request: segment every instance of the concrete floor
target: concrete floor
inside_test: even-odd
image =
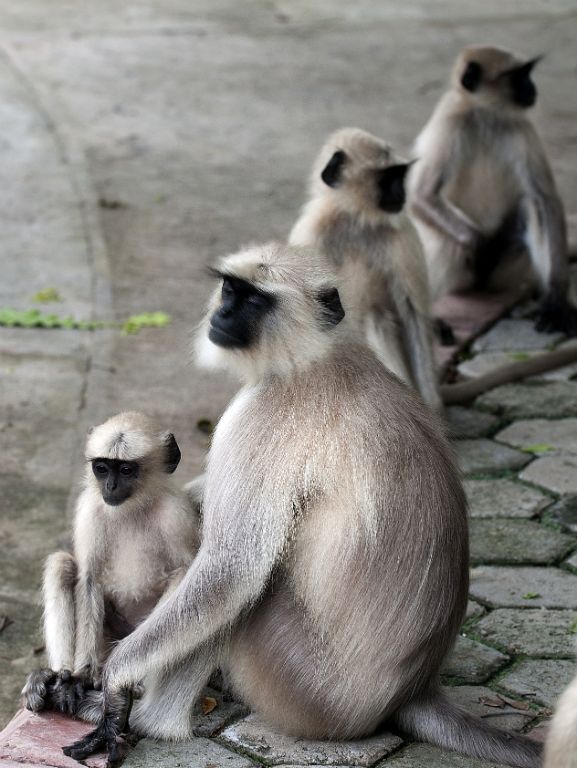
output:
[[[5,722],[15,709],[23,675],[39,655],[37,591],[43,557],[65,541],[86,428],[127,407],[149,411],[175,431],[184,455],[178,475],[183,482],[201,470],[208,437],[196,426],[201,419],[217,420],[236,383],[202,374],[189,363],[190,333],[201,316],[209,288],[205,264],[247,242],[286,237],[303,201],[309,167],[326,134],[342,125],[357,125],[376,133],[406,153],[441,92],[456,52],[466,44],[487,41],[530,55],[547,54],[535,75],[541,96],[536,114],[569,215],[577,211],[577,107],[575,100],[577,9],[574,0],[487,2],[362,0],[356,3],[183,0],[132,2],[53,0],[0,1],[0,217],[2,233],[0,307],[37,308],[83,319],[122,319],[134,313],[161,310],[171,313],[172,325],[126,337],[115,331],[0,329],[0,436],[3,460],[0,475],[0,611],[15,622],[0,634],[0,717]],[[32,296],[48,286],[57,289],[64,301],[46,306],[34,304]]]

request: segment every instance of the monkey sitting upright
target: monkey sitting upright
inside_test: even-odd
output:
[[[356,322],[379,359],[394,373],[407,383],[413,385],[433,408],[441,410],[432,346],[432,330],[426,265],[418,236],[412,223],[403,209],[405,201],[404,180],[408,165],[396,159],[391,148],[383,141],[360,129],[346,128],[335,132],[328,138],[315,163],[311,181],[311,197],[291,231],[289,241],[295,245],[313,246],[326,254],[339,271],[341,297],[345,310]]]
[[[526,111],[536,102],[536,88],[530,76],[537,59],[525,61],[502,49],[491,47],[472,47],[462,50],[454,67],[450,88],[440,100],[415,144],[416,161],[410,173],[408,187],[410,207],[423,242],[433,297],[437,298],[449,292],[491,287],[497,289],[522,282],[531,274],[539,289],[542,297],[535,327],[541,331],[559,331],[577,336],[577,310],[569,303],[569,276],[566,229],[563,208],[543,146]]]
[[[152,420],[137,412],[123,412],[89,431],[86,446],[87,465],[83,489],[76,506],[72,554],[64,551],[51,554],[46,561],[43,584],[44,632],[49,668],[32,671],[22,693],[27,707],[34,711],[53,707],[89,720],[95,716],[96,698],[84,694],[99,686],[102,666],[113,643],[130,633],[150,612],[156,603],[178,583],[188,568],[198,548],[198,522],[191,503],[169,476],[178,466],[181,454],[173,434],[162,430]]]
[[[411,390],[383,366],[342,309],[334,269],[322,254],[275,243],[234,254],[218,264],[219,284],[200,332],[199,353],[206,364],[233,369],[244,384],[221,418],[214,433],[204,478],[202,543],[198,555],[177,589],[113,650],[103,670],[103,718],[96,729],[63,751],[79,761],[104,746],[115,760],[118,734],[127,722],[131,688],[143,679],[145,694],[134,703],[129,725],[139,733],[158,738],[184,739],[192,733],[191,710],[213,668],[220,663],[240,697],[278,729],[305,738],[355,739],[369,734],[388,722],[419,739],[498,763],[537,768],[541,746],[517,734],[506,733],[456,707],[439,689],[439,670],[458,633],[468,598],[468,541],[466,500],[441,423]]]

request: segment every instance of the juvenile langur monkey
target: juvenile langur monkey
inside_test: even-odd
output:
[[[554,716],[550,726],[545,748],[545,757],[544,768],[577,768],[577,676],[561,696],[556,706]]]
[[[74,523],[73,552],[55,552],[46,561],[43,584],[44,632],[49,668],[31,672],[23,692],[26,707],[36,711],[50,706],[87,719],[94,718],[93,706],[98,697],[84,694],[99,687],[102,665],[114,642],[129,634],[184,575],[198,548],[198,523],[189,501],[170,476],[179,464],[181,454],[173,434],[163,430],[152,420],[137,412],[124,412],[89,430],[85,451],[87,463],[83,490],[78,499]]]
[[[490,47],[470,47],[461,52],[453,70],[450,87],[438,103],[430,119],[416,140],[415,151],[416,161],[409,174],[408,189],[410,208],[423,242],[433,299],[450,292],[489,287],[497,289],[532,278],[541,293],[541,302],[536,322],[539,331],[558,331],[577,336],[577,310],[569,302],[569,277],[566,228],[563,208],[543,146],[527,113],[536,101],[536,89],[530,74],[538,59],[523,60],[502,49]]]
[[[404,209],[405,200],[404,181],[408,165],[397,158],[385,142],[358,128],[344,128],[332,134],[323,147],[314,165],[310,187],[310,198],[289,236],[290,244],[312,246],[326,254],[338,269],[341,297],[346,311],[364,332],[369,345],[384,364],[404,381],[414,386],[428,403],[436,409],[441,407],[432,348],[432,336],[426,266],[418,236]]]
[[[276,728],[300,737],[346,739],[366,736],[387,721],[417,738],[495,762],[535,768],[541,747],[521,736],[503,732],[462,711],[443,696],[438,683],[439,669],[456,636],[466,608],[468,585],[468,541],[465,496],[441,424],[415,393],[383,366],[342,310],[334,269],[319,253],[273,243],[243,251],[222,260],[217,271],[221,281],[199,335],[199,355],[204,364],[232,369],[244,384],[218,423],[207,460],[201,549],[180,585],[110,655],[103,674],[104,714],[100,727],[64,751],[79,760],[104,745],[115,754],[116,735],[126,722],[130,688],[144,678],[145,692],[132,709],[131,726],[148,736],[178,739],[191,735],[190,709],[213,668],[221,662],[238,694]]]

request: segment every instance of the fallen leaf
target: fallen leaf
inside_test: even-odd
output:
[[[209,696],[204,696],[201,702],[201,710],[203,715],[207,715],[213,711],[218,705],[217,699]]]

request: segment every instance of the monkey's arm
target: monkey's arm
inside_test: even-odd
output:
[[[538,330],[547,331],[560,330],[570,335],[577,335],[577,311],[568,301],[569,281],[569,267],[567,237],[564,210],[545,156],[537,137],[529,134],[528,163],[522,167],[522,181],[525,192],[522,206],[526,221],[525,241],[533,266],[538,278],[543,297],[536,323]]]
[[[405,348],[408,353],[412,376],[419,392],[428,405],[438,412],[442,411],[442,401],[439,392],[432,342],[432,328],[430,319],[418,311],[410,302],[404,313],[405,317],[402,329],[405,340]]]
[[[98,683],[100,674],[100,656],[103,640],[104,612],[104,595],[97,568],[92,564],[87,567],[79,568],[78,578],[75,595],[76,613],[76,642],[74,666],[76,675],[91,678],[93,682]]]
[[[446,151],[436,155],[432,161],[420,167],[418,159],[415,165],[416,180],[413,184],[410,204],[412,212],[426,223],[463,247],[473,248],[479,239],[479,232],[474,222],[459,208],[444,198],[442,192],[449,175],[458,172],[455,160],[451,161]]]

